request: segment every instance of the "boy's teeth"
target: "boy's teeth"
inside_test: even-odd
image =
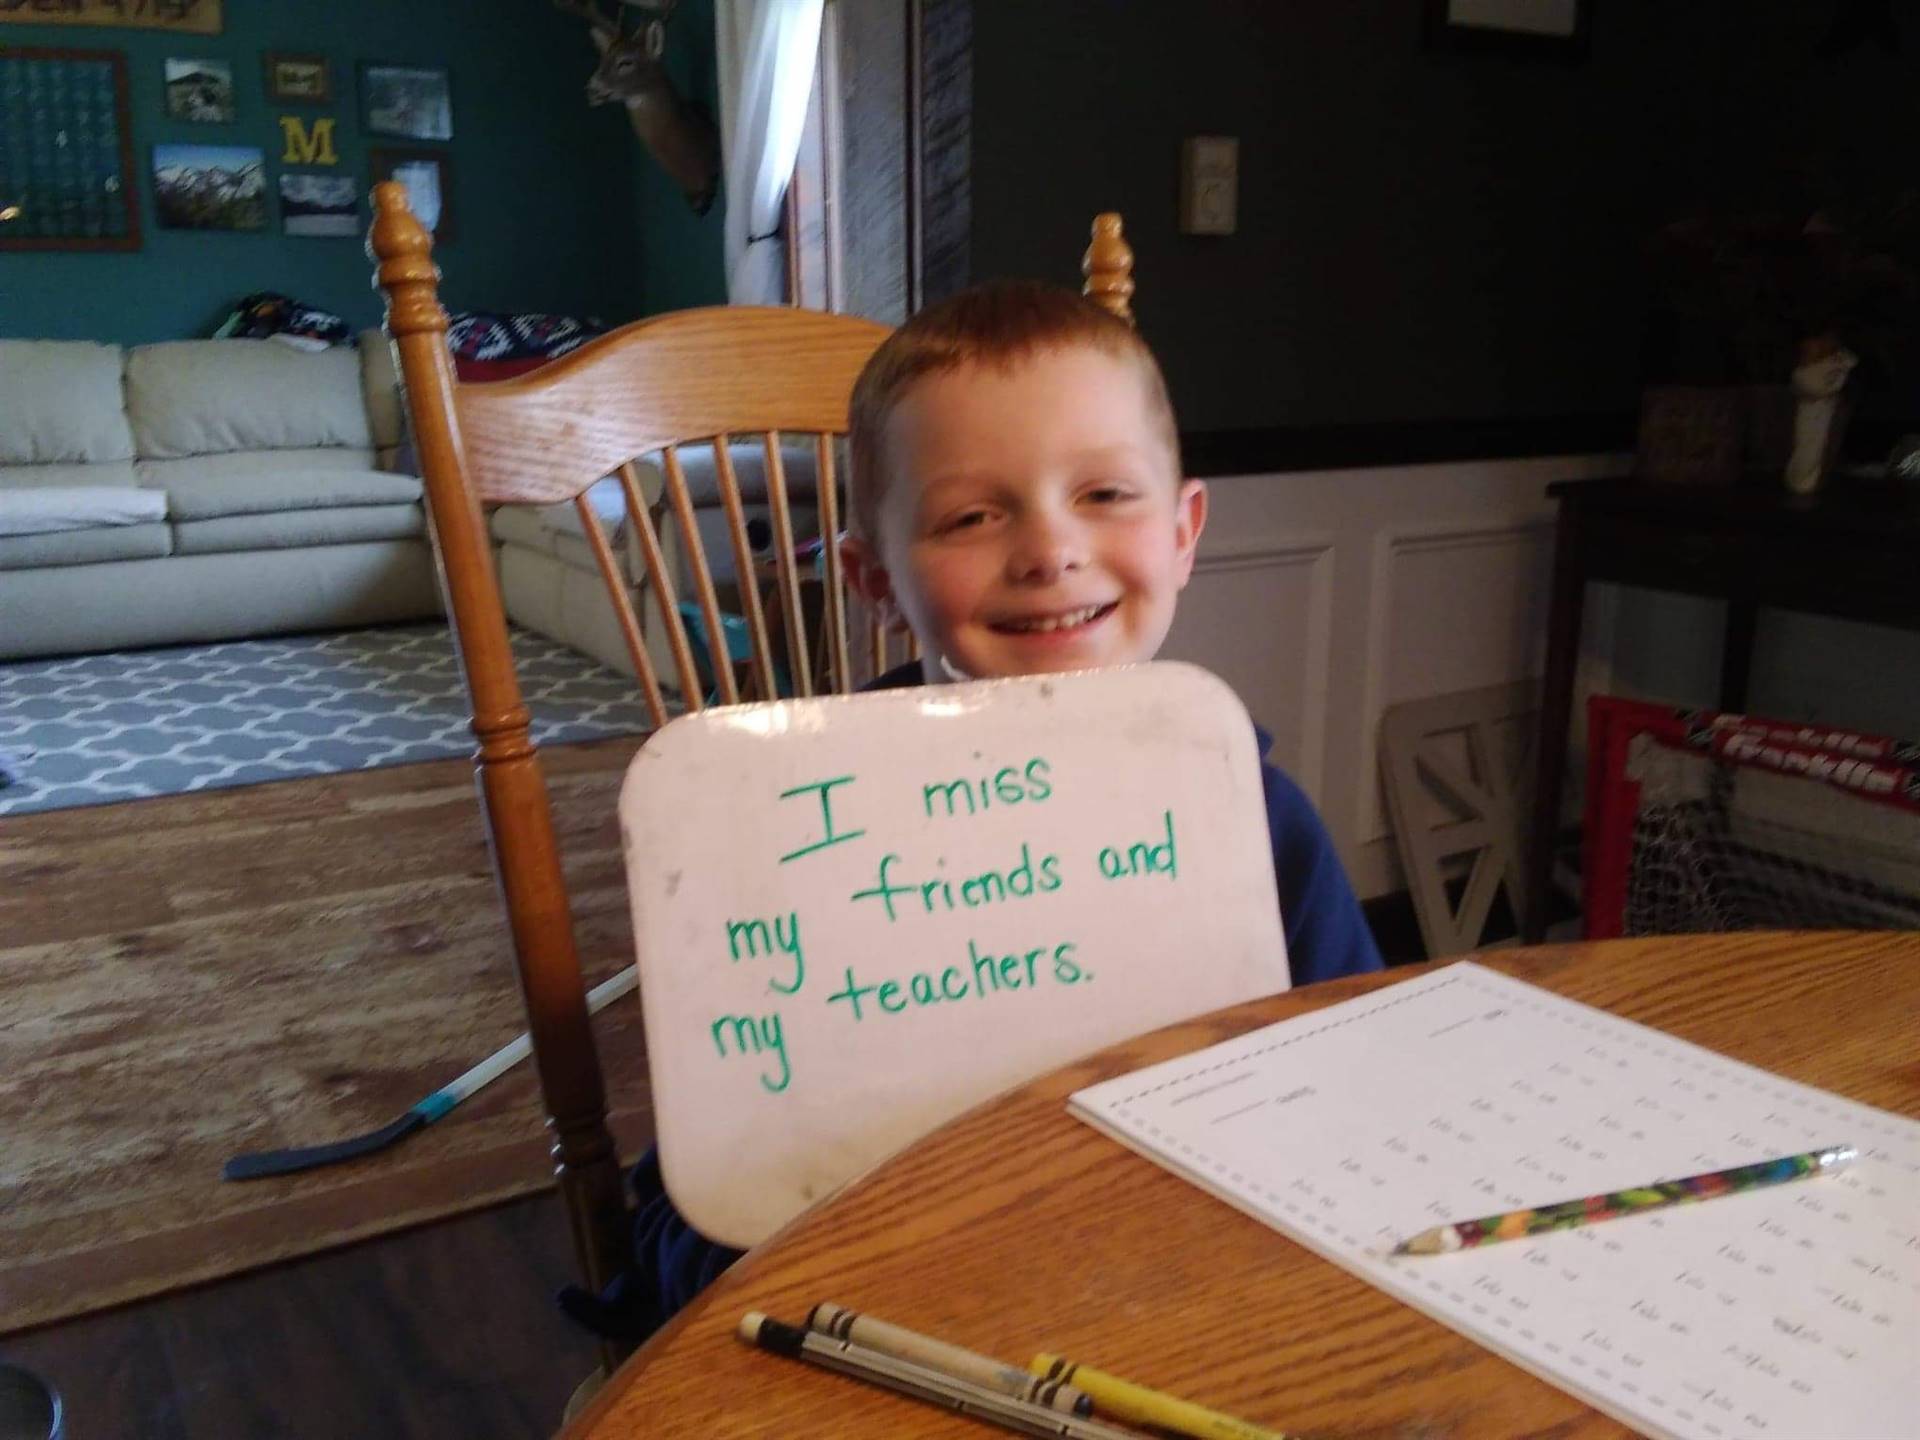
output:
[[[1019,631],[1048,632],[1064,628],[1072,628],[1088,622],[1105,607],[1093,605],[1058,616],[1006,621],[1007,628]]]

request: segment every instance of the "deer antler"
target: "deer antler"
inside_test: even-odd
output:
[[[554,7],[562,13],[582,20],[589,25],[597,37],[601,36],[610,41],[618,34],[617,18],[609,18],[594,0],[552,0]]]

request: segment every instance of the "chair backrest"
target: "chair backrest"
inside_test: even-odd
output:
[[[596,1290],[620,1270],[628,1245],[625,1204],[544,780],[514,667],[485,506],[574,504],[656,729],[670,717],[669,688],[680,709],[699,710],[709,686],[718,700],[851,690],[859,679],[847,639],[848,612],[835,539],[846,502],[834,442],[845,434],[851,385],[888,328],[863,319],[793,309],[714,306],[633,322],[519,378],[483,384],[460,383],[451,362],[429,235],[407,208],[402,185],[376,185],[370,247],[378,263],[457,648],[473,708],[480,790],[529,1020],[533,1057],[554,1138],[557,1172],[585,1282]],[[1117,215],[1100,215],[1082,265],[1088,295],[1131,320],[1132,262]],[[732,555],[733,594],[723,595],[700,517],[720,512]],[[617,477],[626,517],[611,539],[586,492],[607,477]],[[772,530],[772,564],[755,558],[746,508],[764,502]],[[868,658],[874,670],[885,664],[884,636],[870,619]],[[728,639],[744,631],[749,643],[743,684]],[[811,503],[810,537],[796,527],[795,489]],[[794,437],[804,437],[805,476],[790,484]],[[812,584],[802,546],[815,541],[820,584]],[[615,540],[638,551],[638,567],[624,568]],[[750,476],[740,462],[744,437],[759,462]],[[686,621],[704,641],[706,677]]]

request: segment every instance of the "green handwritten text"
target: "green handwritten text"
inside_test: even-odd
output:
[[[896,979],[861,985],[852,966],[846,967],[843,988],[828,996],[828,1004],[845,1003],[856,1023],[870,1013],[900,1014],[908,1010],[1020,991],[1036,991],[1048,980],[1061,986],[1089,982],[1093,975],[1075,960],[1076,944],[1066,942],[1003,954],[983,950],[970,939],[966,963],[952,963],[939,970],[915,972],[903,983]],[[870,999],[875,1013],[864,1007]]]
[[[963,812],[970,817],[990,808],[996,803],[1006,807],[1026,801],[1037,803],[1047,800],[1052,793],[1049,762],[1037,756],[1020,767],[1003,766],[990,777],[931,782],[922,786],[923,805],[927,818],[934,818],[936,801],[944,805],[944,815],[955,819]]]
[[[882,903],[890,924],[898,919],[900,910],[928,915],[954,912],[1049,893],[1060,888],[1059,857],[1053,854],[1043,855],[1036,865],[1027,842],[1021,844],[1019,862],[1003,870],[989,870],[955,880],[940,877],[918,881],[895,882],[890,868],[903,857],[890,852],[881,858],[875,886],[852,893],[852,901],[876,899]]]
[[[783,994],[791,995],[799,990],[804,980],[805,962],[797,912],[790,911],[786,917],[775,917],[770,928],[765,920],[728,921],[726,927],[731,959],[737,963],[742,957],[743,948],[748,959],[757,959],[763,953],[771,955],[777,951],[784,952],[793,962],[792,983],[783,985],[776,980],[769,979],[769,988]]]
[[[769,1053],[777,1055],[780,1067],[777,1081],[764,1071],[758,1078],[763,1088],[773,1093],[783,1092],[791,1083],[792,1073],[785,1046],[780,1015],[776,1012],[760,1018],[738,1015],[723,1015],[712,1023],[710,1031],[720,1059],[728,1058],[728,1035],[732,1038],[734,1053],[759,1055]]]
[[[1165,874],[1170,879],[1177,879],[1177,851],[1171,812],[1166,810],[1163,814],[1165,838],[1163,842],[1151,844],[1141,842],[1130,845],[1124,855],[1114,847],[1104,847],[1099,851],[1098,862],[1102,874],[1111,881],[1139,875]]]

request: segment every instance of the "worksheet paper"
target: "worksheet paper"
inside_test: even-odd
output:
[[[1076,1093],[1072,1113],[1381,1288],[1631,1426],[1660,1437],[1891,1437],[1920,1435],[1920,1124],[1782,1078],[1473,964],[1465,962]],[[1862,1158],[1838,1172],[1542,1236],[1431,1257],[1392,1256],[1394,1244],[1433,1225],[1571,1199],[1839,1144],[1857,1145]]]

